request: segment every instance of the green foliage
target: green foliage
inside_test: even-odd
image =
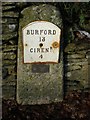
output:
[[[64,27],[67,28],[63,31],[66,33],[67,31],[67,34],[65,34],[64,38],[67,39],[67,42],[73,41],[74,40],[73,33],[72,35],[73,30],[75,30],[79,29],[84,30],[88,32],[90,32],[90,2],[62,2],[64,3],[59,3],[59,7],[62,15]],[[71,30],[72,28],[72,32]]]
[[[82,10],[81,13],[79,17],[80,21],[80,25],[84,25],[83,24],[85,20],[85,17],[83,13],[82,14]]]

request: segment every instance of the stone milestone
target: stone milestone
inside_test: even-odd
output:
[[[19,32],[18,51],[18,58],[17,77],[17,99],[18,103],[24,104],[46,104],[54,102],[58,102],[62,100],[63,98],[63,56],[61,40],[61,30],[63,25],[62,24],[62,19],[60,13],[56,7],[52,5],[44,4],[39,4],[41,5],[26,7],[21,13],[23,17],[20,19],[19,26]]]

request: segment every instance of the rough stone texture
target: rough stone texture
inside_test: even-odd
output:
[[[2,94],[3,92],[2,97],[6,99],[15,99],[16,89],[16,65],[17,57],[16,59],[17,53],[16,55],[17,51],[17,47],[18,35],[18,24],[19,12],[17,13],[15,9],[16,9],[15,3],[11,2],[5,2],[3,3],[2,4],[2,21],[1,19],[2,27]]]
[[[57,9],[57,8],[51,5],[41,4],[43,5],[32,6],[25,9],[21,12],[22,18],[20,19],[19,30],[19,35],[18,52],[18,61],[17,78],[17,99],[18,103],[27,104],[42,104],[54,102],[58,102],[62,100],[63,96],[63,61],[62,50],[61,52],[61,56],[60,63],[56,64],[49,64],[50,68],[50,72],[48,73],[32,73],[31,69],[32,65],[30,64],[23,64],[23,60],[22,51],[23,53],[22,46],[22,32],[21,32],[23,27],[24,27],[31,22],[35,21],[40,20],[48,21],[53,23],[61,28],[62,28],[62,19],[60,15],[60,13]]]
[[[3,98],[10,99],[15,99],[15,94],[16,92],[15,85],[8,85],[6,84],[2,86],[2,90],[4,90],[2,92]]]
[[[16,59],[16,54],[15,54],[12,52],[8,53],[3,53],[3,58],[4,60],[7,59],[13,60]]]
[[[6,6],[1,9],[4,11],[11,10],[16,8],[14,4],[13,6],[9,5],[11,6]]]
[[[3,45],[2,47],[3,53],[7,52],[5,53],[12,51],[16,51],[17,47],[17,45],[13,44],[15,45]]]
[[[2,2],[2,5],[6,7],[6,6],[11,5],[11,6],[16,4],[14,3],[16,2]]]
[[[9,17],[12,18],[10,17],[17,18],[18,18],[19,14],[18,12],[16,13],[13,11],[5,11],[7,12],[3,12],[3,17]]]
[[[6,23],[6,24],[8,25],[8,24],[15,24],[15,23],[18,24],[18,20],[14,18],[2,18],[1,23],[4,24]],[[7,24],[7,23],[9,23]]]
[[[7,34],[13,32],[15,32],[17,29],[17,24],[13,23],[15,24],[7,24],[9,25],[5,24],[2,24],[2,34]]]
[[[17,37],[17,32],[12,32],[14,33],[5,34],[2,36],[2,40],[7,40]]]
[[[65,71],[67,71],[65,74],[67,82],[67,91],[74,90],[85,90],[85,91],[90,89],[89,78],[88,70],[89,72],[88,63],[88,57],[85,56],[87,56],[87,52],[90,51],[90,45],[86,43],[82,43],[77,45],[78,44],[72,43],[71,43],[67,45],[65,49],[65,63],[67,63],[69,64],[66,64],[65,69]]]
[[[3,2],[2,5],[3,5],[2,8],[3,9],[2,18],[1,22],[3,26],[2,31],[3,29],[3,38],[7,35],[11,36],[12,33],[13,35],[16,31],[17,33],[15,34],[17,34],[15,38],[9,38],[7,41],[7,36],[2,42],[3,43],[2,48],[0,45],[0,59],[2,59],[1,57],[1,49],[3,53],[3,55],[2,54],[3,60],[4,61],[0,62],[0,68],[3,67],[2,71],[3,73],[1,74],[4,87],[3,88],[3,98],[7,99],[15,98],[16,90],[15,90],[17,71],[16,72],[17,67],[17,52],[18,32],[18,20],[20,19],[19,17],[23,18],[23,15],[19,16],[19,12],[28,6],[30,6],[32,10],[32,4],[36,4],[37,3],[15,2]],[[90,44],[82,43],[82,40],[81,42],[79,42],[83,44],[76,45],[75,43],[71,43],[66,45],[64,57],[65,59],[65,71],[65,76],[64,80],[65,82],[65,86],[63,87],[67,87],[67,91],[74,90],[74,89],[81,90],[86,90],[87,87],[87,90],[89,85],[90,87],[90,61],[88,58],[88,51],[90,51]],[[56,18],[58,22],[58,16],[55,16],[53,15],[54,11],[47,19],[46,15],[46,12],[44,15],[44,11],[46,11],[44,5],[43,7],[43,11],[40,12],[40,10],[37,6],[41,3],[38,3],[36,7],[34,8],[33,9],[34,14],[33,15],[35,19],[35,16],[39,16],[37,20],[41,20],[43,16],[46,20],[52,19],[50,21],[54,22]],[[88,32],[90,31],[90,27],[89,16],[88,14],[88,19],[84,21],[84,25],[82,24],[80,24],[81,28]],[[64,34],[66,35],[65,41],[69,40],[67,38],[69,37],[70,40],[73,41],[73,39],[71,39],[70,34],[72,33],[72,29],[69,35],[69,33],[66,25]],[[70,55],[74,55],[72,54],[77,54],[84,55],[84,58],[70,58]],[[16,58],[13,60],[9,59],[9,53],[10,53],[13,52],[13,55],[16,56]],[[28,21],[28,23],[24,23],[25,25],[32,21],[33,21],[33,17],[32,19],[30,15],[27,19],[31,18],[31,21]],[[3,56],[5,53],[6,55],[7,59],[4,59],[4,56]],[[55,24],[58,26],[59,26],[60,22],[60,21]],[[50,7],[48,11],[52,11]],[[87,74],[87,70],[88,68],[88,76],[85,74]],[[12,17],[9,13],[9,12],[12,13]],[[83,14],[86,14],[86,12],[83,12]],[[6,16],[3,16],[3,12],[4,14]],[[88,67],[87,68],[87,63],[88,63]],[[30,10],[30,14],[32,14]],[[64,13],[64,17],[65,19],[65,15]],[[70,17],[66,17],[67,19]],[[10,87],[8,86],[10,83]],[[42,14],[39,13],[43,12],[42,13]],[[49,13],[49,12],[47,13],[48,15]],[[76,25],[79,26],[79,24]],[[74,77],[72,75],[73,73]],[[0,10],[1,12],[1,7]],[[18,13],[15,12],[17,11]],[[5,14],[7,14],[8,12],[8,15]],[[26,22],[26,17],[25,20]],[[85,70],[86,67],[86,72]],[[75,79],[77,78],[78,80]],[[11,88],[12,85],[12,90]],[[15,9],[14,7],[15,5]],[[18,10],[17,8],[18,6]],[[27,12],[26,14],[28,14]],[[88,25],[87,23],[88,21]],[[72,27],[71,25],[70,27]],[[69,58],[68,56],[69,54]],[[74,74],[75,72],[75,76]],[[78,77],[77,75],[78,73]],[[81,77],[81,81],[80,79]],[[84,84],[85,82],[85,86]],[[70,16],[70,13],[69,14]],[[80,21],[81,23],[81,20]],[[0,43],[1,44],[1,41]],[[11,82],[12,81],[14,82]]]
[[[2,80],[2,53],[0,49],[0,94],[1,96],[1,92]],[[0,47],[1,49],[1,45]]]

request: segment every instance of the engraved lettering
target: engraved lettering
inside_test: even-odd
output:
[[[37,53],[40,52],[40,48],[37,48]]]
[[[43,53],[45,49],[46,48],[41,48],[41,52]]]
[[[53,30],[53,35],[57,34],[56,33],[56,30]]]
[[[51,35],[51,30],[48,30],[48,35]]]
[[[33,52],[33,48],[31,48],[30,50],[31,54]]]
[[[43,30],[40,30],[40,36],[42,34]]]
[[[28,31],[27,29],[27,35],[31,34],[30,33],[29,29]]]
[[[39,35],[39,31],[37,30],[35,30],[35,35]]]
[[[49,48],[46,48],[46,52],[49,52]]]
[[[34,30],[31,30],[31,35],[34,35]]]
[[[23,30],[23,39],[24,55],[24,63],[38,63],[42,64],[40,63],[46,63],[44,62],[48,63],[49,61],[49,63],[53,62],[58,63],[60,48],[60,37],[61,31],[57,26],[52,23],[44,21],[35,21],[37,22],[33,22],[27,25]],[[54,43],[57,43],[58,45],[58,47],[55,47]]]
[[[33,53],[44,53],[53,52],[51,50],[51,46],[50,48],[30,48],[30,52]]]
[[[44,34],[47,35],[47,30],[46,31],[45,29]]]
[[[56,35],[56,30],[27,30],[27,35]]]

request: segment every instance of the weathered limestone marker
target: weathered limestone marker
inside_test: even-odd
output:
[[[20,20],[19,29],[19,33],[18,52],[18,58],[17,77],[17,99],[18,103],[25,104],[44,104],[54,102],[58,102],[62,100],[63,98],[63,55],[61,45],[61,41],[60,40],[61,36],[62,20],[60,16],[60,12],[57,9],[57,8],[51,5],[41,4],[43,5],[33,6],[29,7],[22,11],[22,16],[23,16]],[[43,11],[42,12],[38,14],[38,13],[34,11]]]

